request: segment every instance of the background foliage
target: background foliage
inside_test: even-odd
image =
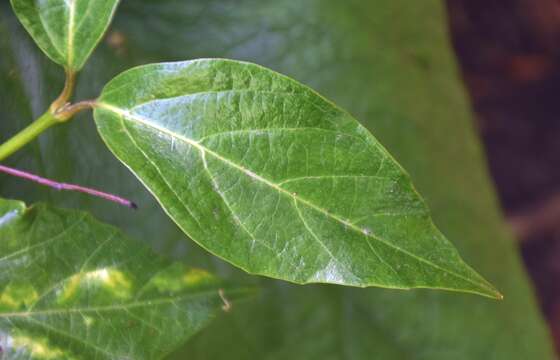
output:
[[[229,302],[249,295],[253,290],[227,284],[204,270],[190,268],[178,262],[173,263],[124,236],[118,229],[99,222],[90,215],[80,211],[62,210],[43,204],[26,208],[22,202],[0,200],[0,322],[0,344],[2,359],[76,359],[76,354],[81,359],[159,359],[170,353],[222,312],[228,310]]]
[[[200,57],[228,57],[256,62],[291,76],[311,86],[343,106],[373,132],[407,170],[432,209],[435,221],[464,257],[506,295],[503,303],[467,295],[423,291],[399,292],[377,289],[347,289],[330,286],[299,287],[271,280],[250,278],[202,251],[179,232],[135,179],[103,148],[89,114],[51,131],[9,163],[56,179],[90,185],[133,198],[143,210],[131,213],[94,199],[52,192],[5,178],[0,179],[1,195],[31,201],[41,199],[69,207],[84,208],[147,242],[162,253],[181,258],[188,263],[260,283],[264,288],[259,299],[234,308],[233,313],[214,323],[177,354],[178,359],[188,354],[195,359],[248,358],[279,359],[287,357],[311,359],[372,358],[459,359],[490,358],[503,359],[553,358],[551,348],[509,234],[505,230],[488,177],[480,147],[472,128],[470,109],[450,51],[443,7],[439,0],[429,0],[416,5],[404,0],[359,1],[311,0],[302,3],[286,0],[245,0],[233,3],[222,0],[123,1],[109,35],[81,76],[77,98],[95,97],[105,82],[129,66],[154,61],[181,60]],[[44,111],[62,86],[62,72],[39,53],[12,14],[7,4],[2,4],[0,28],[0,137],[4,140]]]

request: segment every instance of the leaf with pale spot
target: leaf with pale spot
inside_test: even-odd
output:
[[[207,272],[164,260],[144,247],[129,240],[113,227],[100,223],[85,213],[51,208],[45,205],[38,205],[27,209],[22,202],[0,200],[0,347],[8,359],[159,359],[173,350],[206,325],[225,306],[224,301],[231,301],[246,295],[249,290],[224,283]]]

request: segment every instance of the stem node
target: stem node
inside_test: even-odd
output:
[[[66,75],[65,84],[63,90],[59,96],[51,105],[49,111],[55,115],[57,111],[68,104],[74,90],[76,79],[76,74],[74,71],[66,69]]]
[[[0,147],[0,162],[33,140],[42,133],[54,125],[68,121],[78,112],[95,107],[95,101],[91,100],[79,102],[73,105],[69,101],[72,95],[75,85],[76,73],[67,69],[65,85],[63,90],[59,97],[52,103],[48,111],[26,128],[4,143]]]

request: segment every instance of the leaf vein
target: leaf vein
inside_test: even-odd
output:
[[[43,247],[55,241],[75,227],[77,226],[85,220],[86,214],[83,214],[78,220],[58,234],[48,239],[34,245],[30,246],[26,248],[0,258],[0,262],[2,262],[30,251],[38,248]]]
[[[299,196],[291,193],[269,180],[258,175],[238,164],[205,147],[198,142],[154,123],[136,114],[109,104],[98,102],[97,106],[107,110],[121,115],[121,119],[125,119],[130,122],[134,121],[139,124],[182,141],[209,154],[250,177],[257,180],[282,193],[289,197],[293,198],[303,204],[312,208],[326,216],[357,232],[363,236],[370,237],[389,247],[394,249],[416,260],[462,280],[477,286],[481,285],[466,277],[438,265],[429,260],[414,254],[378,236],[357,227],[353,224],[331,213],[326,210]]]

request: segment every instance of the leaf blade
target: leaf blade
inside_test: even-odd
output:
[[[349,115],[311,90],[286,77],[253,64],[224,60],[204,59],[190,62],[147,65],[125,72],[108,84],[100,98],[94,115],[100,133],[109,147],[141,180],[156,197],[173,220],[192,238],[205,248],[248,272],[300,283],[334,283],[360,287],[375,286],[404,289],[424,287],[463,291],[499,298],[497,291],[463,262],[450,244],[433,225],[424,202],[414,189],[406,173],[368,131]],[[210,236],[223,237],[228,244],[215,243]],[[416,243],[408,239],[413,231],[422,239]],[[253,222],[254,209],[265,214]],[[185,179],[177,170],[185,172],[196,180]],[[217,236],[202,228],[218,229]],[[221,227],[211,217],[223,219]],[[245,199],[255,193],[250,203]]]
[[[46,2],[39,2],[35,0],[11,0],[12,7],[20,21],[44,53],[53,61],[71,71],[80,71],[106,31],[115,13],[119,0],[73,0],[69,1],[61,0],[53,0]]]
[[[547,332],[514,248],[515,243],[502,221],[471,124],[472,118],[449,47],[444,9],[438,1],[414,7],[398,1],[355,2],[355,7],[334,0],[301,2],[283,0],[241,1],[225,9],[218,4],[210,9],[206,0],[193,0],[189,2],[140,0],[121,4],[115,23],[127,42],[118,54],[106,44],[95,55],[100,66],[88,66],[82,75],[80,98],[94,98],[111,76],[141,63],[204,57],[240,57],[276,69],[312,86],[352,111],[403,164],[429,204],[436,223],[461,250],[461,254],[507,295],[502,303],[432,291],[399,292],[373,288],[365,290],[331,286],[292,286],[265,279],[260,281],[267,295],[250,304],[235,307],[232,316],[223,317],[189,343],[185,353],[178,353],[177,359],[267,358],[273,359],[305,357],[309,359],[341,358],[370,359],[373,352],[386,359],[410,357],[421,347],[430,359],[475,358],[491,352],[505,359],[554,358]],[[168,218],[153,199],[104,146],[94,128],[88,120],[79,126],[52,130],[40,158],[53,157],[47,169],[41,168],[39,154],[27,148],[10,163],[56,178],[73,178],[76,182],[89,183],[137,199],[142,209],[132,213],[104,203],[63,193],[53,195],[57,203],[85,209],[118,225],[161,251],[188,259],[197,265],[234,273],[244,280],[250,278],[190,242],[184,243],[184,234]],[[41,54],[30,46],[18,63],[7,44],[30,45],[7,5],[1,3],[0,47],[7,56],[0,56],[0,86],[6,96],[0,96],[0,106],[2,134],[14,133],[31,117],[27,109],[28,94],[19,94],[21,76],[6,76],[15,67],[25,80],[33,79],[46,93],[60,91],[58,68],[40,60],[40,74],[30,75],[21,59],[42,59]],[[46,197],[35,188],[4,177],[0,181],[3,192],[32,200]],[[346,49],[343,60],[334,52],[324,53],[326,43],[333,49]],[[411,54],[418,54],[430,67],[418,66]],[[294,27],[302,27],[302,36],[292,36]],[[280,47],[262,46],[263,42],[279,43]],[[402,14],[403,21],[395,22],[395,12]],[[103,172],[90,172],[91,167],[104,168]],[[403,45],[402,30],[410,41]],[[466,345],[457,350],[458,338]],[[353,308],[353,314],[339,315]],[[208,9],[203,14],[192,9]],[[412,24],[404,31],[402,23]],[[89,152],[82,152],[87,141]],[[209,20],[200,22],[202,14]],[[247,37],[248,32],[259,36]]]
[[[223,283],[205,271],[187,268],[182,264],[165,261],[148,250],[130,242],[116,229],[98,222],[87,214],[54,209],[41,205],[28,209],[20,202],[0,200],[0,330],[4,351],[8,356],[24,353],[33,358],[45,355],[71,358],[97,357],[114,359],[130,356],[141,359],[162,358],[207,324],[223,305],[223,289],[227,289],[229,299],[237,299],[248,291]]]

